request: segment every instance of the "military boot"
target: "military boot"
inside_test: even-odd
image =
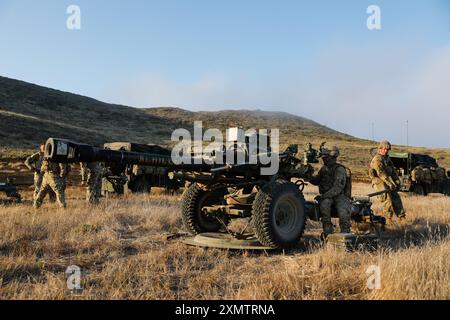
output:
[[[350,220],[344,219],[340,219],[339,224],[340,228],[340,232],[343,233],[351,233],[351,224]]]
[[[326,239],[329,235],[334,233],[334,228],[332,223],[330,222],[323,222],[323,231],[321,235],[321,240],[323,241],[327,240]]]
[[[396,216],[401,220],[405,220],[406,218],[406,214],[404,210],[400,210],[402,211]]]
[[[42,202],[34,200],[33,203],[33,208],[35,209],[39,209],[41,207],[42,203]]]

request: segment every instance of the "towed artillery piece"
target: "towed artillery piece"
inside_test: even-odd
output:
[[[265,247],[287,249],[297,245],[303,234],[307,218],[320,221],[320,213],[314,204],[306,202],[303,193],[305,182],[301,179],[313,173],[312,167],[303,160],[296,157],[298,150],[297,145],[291,145],[283,152],[277,153],[271,152],[270,148],[260,149],[250,153],[249,140],[247,136],[243,144],[229,138],[227,139],[230,149],[212,154],[215,160],[221,159],[223,161],[208,161],[203,156],[199,157],[194,154],[190,160],[181,163],[173,161],[171,156],[166,155],[105,149],[62,139],[48,138],[45,148],[45,157],[51,161],[62,163],[87,162],[99,162],[142,165],[168,168],[171,172],[170,177],[187,181],[192,184],[183,193],[181,214],[184,226],[193,236],[205,233],[229,232],[227,228],[232,219],[251,218],[255,237]],[[371,223],[376,222],[370,209],[371,202],[355,201],[352,217],[355,221],[363,221],[368,214]],[[278,170],[272,174],[263,174],[262,169],[272,166],[260,160],[261,154],[277,162]],[[244,162],[236,164],[226,164],[225,153],[230,150],[236,160],[239,154],[244,154]]]

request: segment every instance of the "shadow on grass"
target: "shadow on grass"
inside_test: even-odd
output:
[[[378,249],[386,248],[393,250],[401,250],[416,247],[420,247],[425,246],[431,243],[439,243],[444,241],[450,236],[450,226],[443,223],[430,223],[424,220],[418,220],[411,224],[407,224],[396,227],[397,229],[387,230],[379,235],[379,240]],[[231,251],[234,256],[239,255],[245,255],[249,254],[253,256],[266,255],[277,255],[284,254],[288,255],[299,254],[310,254],[318,251],[324,248],[324,244],[317,235],[304,235],[298,245],[289,250],[237,250]]]
[[[428,223],[430,222],[420,220],[414,224],[401,226],[397,229],[393,230],[388,230],[380,236],[380,246],[383,247],[395,250],[405,249],[413,247],[419,247],[424,246],[430,243],[436,243],[445,241],[450,234],[450,226],[442,223]]]

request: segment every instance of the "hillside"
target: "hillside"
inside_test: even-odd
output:
[[[233,126],[241,126],[245,128],[281,128],[283,132],[282,138],[288,142],[290,136],[300,132],[306,136],[314,135],[324,138],[336,137],[347,140],[352,140],[350,136],[339,133],[310,120],[284,113],[244,110],[240,111],[192,112],[177,108],[159,108],[141,109],[104,103],[94,99],[43,87],[16,80],[0,77],[0,108],[1,124],[8,126],[10,130],[0,134],[0,143],[2,147],[23,148],[34,147],[37,143],[53,135],[66,137],[90,143],[101,143],[112,140],[123,139],[146,143],[152,142],[159,143],[168,143],[173,129],[181,127],[192,129],[193,121],[200,120],[204,121],[205,127],[216,127],[222,129]]]
[[[5,148],[12,149],[24,149],[35,148],[41,141],[45,141],[49,136],[56,136],[94,144],[100,144],[113,140],[131,140],[142,143],[164,143],[164,137],[169,137],[175,127],[165,119],[153,116],[141,109],[104,103],[94,99],[43,87],[16,80],[0,77],[0,127],[8,129],[0,131],[0,145]]]
[[[258,110],[245,110],[209,112],[193,112],[177,108],[156,108],[140,109],[121,105],[109,104],[90,98],[3,77],[0,77],[0,125],[4,130],[0,130],[0,144],[1,158],[22,158],[36,148],[38,144],[51,136],[65,138],[87,143],[99,145],[109,141],[127,140],[140,143],[153,143],[169,145],[172,130],[182,127],[192,131],[194,121],[199,120],[204,121],[204,128],[218,128],[222,130],[228,127],[239,126],[246,128],[280,128],[282,148],[290,143],[304,144],[309,141],[317,146],[323,141],[338,145],[342,151],[342,161],[353,169],[355,173],[364,175],[370,158],[369,151],[377,143],[360,139],[333,130],[309,119],[281,112],[269,112]],[[426,152],[436,157],[441,164],[450,167],[450,149],[436,149],[410,148],[416,152]],[[396,150],[406,150],[398,146]]]

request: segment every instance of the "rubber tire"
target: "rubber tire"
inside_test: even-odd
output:
[[[297,245],[303,234],[306,223],[306,215],[305,200],[303,195],[295,184],[284,180],[277,180],[266,185],[260,190],[256,196],[252,209],[252,217],[256,235],[259,241],[265,246],[282,249],[289,249]],[[288,234],[283,235],[277,230],[274,209],[281,196],[287,196],[295,203],[298,216],[294,224],[294,230]]]
[[[148,181],[146,177],[140,177],[139,180],[134,183],[132,191],[134,192],[132,193],[150,193],[151,191],[151,185],[149,181]]]
[[[413,189],[413,193],[420,196],[426,196],[425,189],[422,185],[418,184],[417,184],[415,185],[414,185]]]
[[[448,180],[444,183],[444,187],[443,194],[445,195],[450,196],[450,179],[446,179]]]
[[[194,235],[207,232],[218,232],[224,225],[220,221],[211,219],[205,216],[201,210],[205,204],[217,204],[223,202],[223,196],[225,195],[225,191],[210,191],[210,192],[202,190],[195,182],[187,188],[182,197],[182,222],[188,232]],[[223,222],[227,224],[228,220]]]

